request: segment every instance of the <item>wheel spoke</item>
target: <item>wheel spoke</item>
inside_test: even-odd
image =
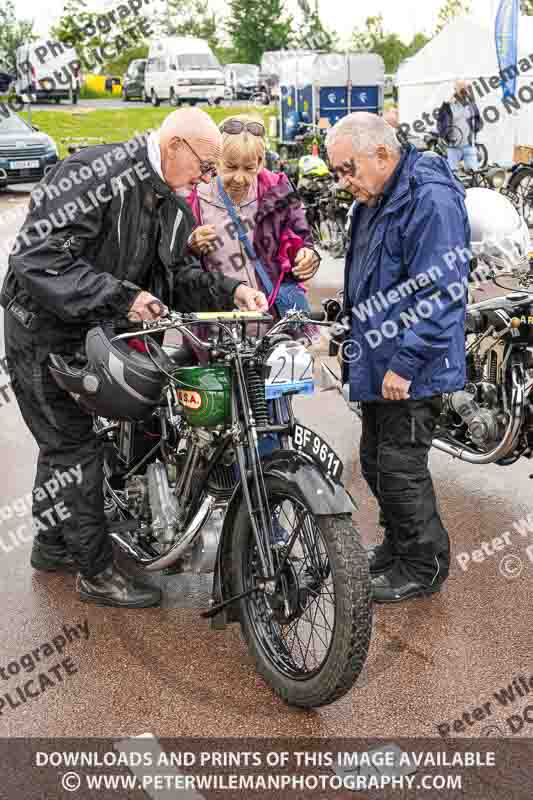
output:
[[[273,520],[284,529],[288,537],[287,544],[277,552],[276,589],[271,599],[264,595],[251,596],[247,601],[250,611],[250,619],[263,649],[276,668],[292,677],[308,676],[319,670],[328,656],[332,641],[335,624],[335,596],[331,575],[331,569],[327,549],[320,530],[308,508],[299,500],[293,497],[277,495],[271,499],[270,506]],[[248,581],[253,582],[258,572],[256,545],[251,536],[252,545],[249,552]]]

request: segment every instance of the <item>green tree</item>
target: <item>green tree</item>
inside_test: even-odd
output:
[[[124,74],[130,61],[137,58],[145,58],[148,52],[148,48],[139,29],[139,18],[128,15],[121,18],[116,16],[114,22],[105,10],[99,14],[89,9],[85,0],[67,0],[62,17],[51,31],[51,37],[74,48],[82,60],[83,71],[85,71],[84,57],[88,59],[88,64],[94,64],[94,71],[119,75]],[[116,57],[101,63],[94,59],[92,51],[97,50],[107,43],[116,42]]]
[[[522,0],[521,3],[521,10],[522,14],[527,15],[533,16],[533,0]]]
[[[230,15],[226,23],[226,28],[231,40],[237,61],[244,63],[259,64],[264,51],[286,49],[290,46],[292,35],[292,17],[285,14],[284,0],[230,0]]]
[[[0,0],[0,61],[10,73],[15,74],[16,70],[16,50],[20,45],[37,38],[33,32],[33,21],[23,20],[17,19],[14,6],[12,0]]]
[[[409,44],[408,47],[407,57],[412,57],[422,49],[427,44],[431,41],[431,37],[429,37],[423,33],[417,33],[413,38]]]
[[[455,18],[461,16],[471,13],[471,5],[470,0],[447,0],[441,8],[438,15],[435,33],[437,34],[450,22]]]
[[[88,47],[100,47],[105,41],[105,36],[96,29],[96,13],[88,10],[85,0],[66,0],[63,14],[50,32],[53,39],[72,47],[78,51]],[[92,29],[96,32],[91,35]]]
[[[148,55],[148,45],[139,45],[138,47],[130,48],[121,52],[119,56],[115,59],[104,63],[102,69],[103,73],[115,76],[124,76],[130,62],[136,59],[145,59]]]
[[[310,8],[308,0],[298,0],[298,4],[302,12],[302,21],[298,32],[293,39],[292,43],[295,48],[318,50],[329,52],[335,50],[338,45],[338,33],[329,31],[323,24],[318,13],[318,7],[313,10]]]
[[[166,36],[191,36],[207,40],[211,49],[216,50],[219,45],[218,31],[221,24],[215,15],[202,0],[167,0],[167,10],[164,18],[160,18],[161,33]]]
[[[394,73],[401,61],[409,55],[409,47],[401,40],[397,34],[386,32],[384,28],[382,14],[366,18],[365,28],[361,30],[356,28],[352,35],[352,49],[356,52],[367,52],[379,54],[384,60],[386,73]]]

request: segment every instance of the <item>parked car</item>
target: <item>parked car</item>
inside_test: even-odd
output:
[[[6,72],[0,71],[0,93],[2,94],[7,93],[11,85],[15,81],[15,76],[10,74]]]
[[[16,114],[3,110],[0,114],[0,188],[4,188],[9,185],[39,181],[58,160],[58,151],[55,143],[51,137],[28,124]]]
[[[155,106],[159,105],[162,100],[167,100],[175,107],[185,101],[194,104],[200,100],[218,104],[224,97],[225,80],[223,70],[209,47],[207,41],[191,37],[167,37],[153,42],[150,47],[145,72],[145,100]]]
[[[232,100],[252,100],[258,91],[259,81],[259,67],[252,64],[231,63],[224,66],[224,72],[226,84],[226,96]]]
[[[63,98],[76,105],[78,100],[81,82],[81,77],[79,69],[79,62],[75,49],[67,47],[61,43],[47,39],[44,39],[24,44],[16,49],[16,72],[15,91],[18,101],[24,95],[28,95],[34,103],[44,100],[53,100],[59,104]]]
[[[144,84],[147,59],[135,59],[129,63],[122,85],[122,98],[125,102],[135,98],[144,99]]]

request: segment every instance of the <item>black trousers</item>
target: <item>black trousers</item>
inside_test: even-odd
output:
[[[93,433],[92,417],[84,413],[70,396],[56,384],[48,369],[48,358],[50,351],[70,355],[69,344],[53,346],[46,341],[46,336],[30,333],[6,311],[4,324],[6,353],[13,390],[23,417],[39,447],[39,452],[34,487],[33,516],[43,521],[42,513],[55,504],[61,502],[63,520],[58,521],[58,514],[53,515],[56,525],[39,525],[35,539],[52,553],[67,549],[76,561],[82,574],[89,578],[99,573],[112,561],[112,546],[106,528],[103,491],[103,445]],[[56,498],[44,497],[42,488],[59,473],[66,474],[72,468],[81,471],[81,484],[74,478],[70,483],[63,481]]]
[[[362,403],[362,435],[360,445],[360,457],[362,472],[372,492],[378,501],[385,523],[385,538],[382,546],[384,553],[396,559],[390,574],[394,583],[399,584],[406,579],[419,581],[428,586],[446,580],[449,571],[450,551],[449,537],[439,516],[434,489],[428,466],[428,456],[436,423],[441,410],[442,398],[438,396],[416,400],[374,402]]]

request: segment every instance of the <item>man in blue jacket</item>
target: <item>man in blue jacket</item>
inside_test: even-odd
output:
[[[384,542],[369,552],[374,599],[379,602],[394,602],[439,591],[449,572],[449,539],[439,515],[428,465],[428,454],[442,405],[442,395],[465,387],[464,329],[467,279],[470,265],[470,232],[462,185],[456,181],[446,161],[439,156],[418,153],[412,146],[401,149],[393,129],[380,117],[358,111],[344,118],[328,133],[327,146],[332,168],[356,200],[345,270],[345,313],[351,317],[351,337],[343,346],[344,382],[350,381],[350,400],[362,403],[361,470],[379,504],[385,524]]]

